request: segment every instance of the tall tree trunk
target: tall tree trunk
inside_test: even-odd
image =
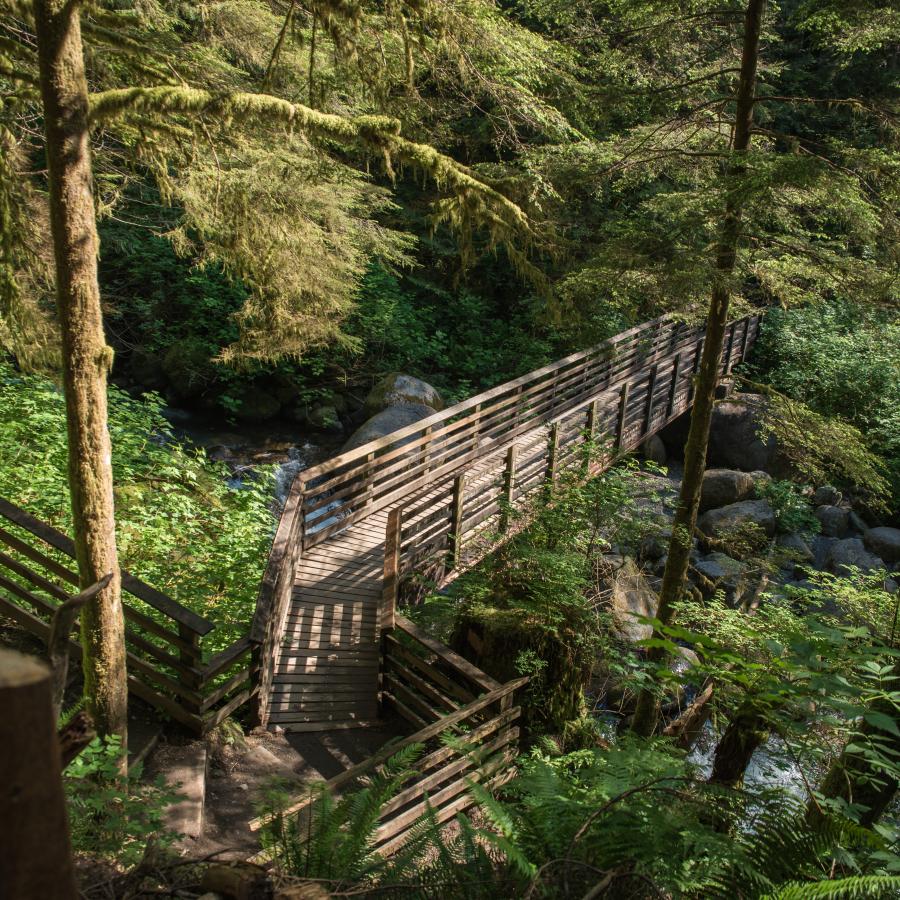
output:
[[[715,254],[715,274],[700,367],[698,372],[679,501],[674,520],[656,618],[665,625],[671,621],[673,604],[680,598],[686,577],[698,511],[712,414],[730,302],[730,280],[734,270],[741,231],[741,202],[733,187],[745,167],[739,158],[750,147],[761,26],[766,0],[749,0],[745,13],[742,58],[736,101],[736,111],[732,149],[739,157],[729,168],[725,213]],[[659,701],[651,689],[645,689],[640,693],[631,728],[638,734],[651,735],[656,728],[659,717]],[[662,648],[652,648],[648,654],[651,662],[660,662],[664,656]]]
[[[111,448],[107,425],[107,378],[113,354],[104,337],[97,271],[98,243],[93,196],[88,121],[88,98],[80,26],[80,4],[74,0],[35,0],[34,6],[49,176],[49,201],[56,270],[58,314],[62,338],[64,387],[67,417],[69,480],[79,578],[83,589],[112,574],[110,582],[82,609],[83,660],[88,707],[100,734],[119,734],[126,739],[127,691],[121,586],[115,540]]]
[[[737,711],[730,721],[716,747],[709,783],[738,788],[743,782],[744,776],[753,754],[767,739],[769,732],[765,718],[752,708],[744,708]]]
[[[865,808],[860,817],[860,824],[870,827],[879,820],[898,792],[898,781],[876,765],[875,761],[860,753],[848,753],[845,748],[826,773],[820,786],[820,793],[827,799],[845,801]],[[848,744],[865,746],[871,742],[877,745],[878,752],[895,759],[900,753],[900,737],[890,730],[878,727],[864,720],[859,728],[860,734],[849,737]],[[896,723],[898,717],[896,709],[889,699],[873,705],[873,711],[883,713]],[[816,803],[811,801],[807,811],[808,820],[815,826],[824,820],[823,812]]]

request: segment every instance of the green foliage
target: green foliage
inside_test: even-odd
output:
[[[865,445],[885,459],[893,474],[895,493],[900,487],[900,350],[900,325],[894,312],[867,308],[847,300],[788,310],[771,310],[763,320],[760,338],[753,351],[753,371],[780,392],[805,405],[821,417],[850,424],[862,432]],[[829,427],[841,430],[828,445],[834,449],[845,445],[840,435],[850,435],[853,447],[859,443],[855,433],[836,424]],[[863,460],[858,450],[854,455]]]
[[[119,735],[96,739],[66,768],[63,779],[69,817],[69,826],[74,850],[113,859],[123,866],[130,867],[140,863],[149,844],[163,849],[179,836],[166,830],[163,825],[163,813],[168,806],[180,799],[178,794],[166,788],[162,776],[151,782],[145,780],[140,766],[131,767],[127,776],[121,776],[120,762],[124,752]]]
[[[769,392],[769,401],[760,423],[760,437],[765,440],[772,436],[776,439],[780,453],[788,461],[799,479],[814,484],[834,484],[852,487],[862,493],[873,507],[884,508],[890,501],[890,488],[883,459],[867,447],[866,438],[858,429],[837,417],[829,418],[814,411],[803,403],[774,392]]]
[[[822,525],[814,514],[808,501],[802,494],[794,482],[787,480],[772,480],[764,482],[758,490],[762,497],[768,500],[774,511],[778,530],[785,534],[800,532],[818,533]]]
[[[270,507],[272,472],[263,468],[255,480],[239,491],[228,487],[228,467],[210,461],[203,452],[175,442],[168,424],[160,414],[161,400],[151,395],[138,402],[112,386],[109,392],[118,542],[122,565],[183,604],[220,626],[210,635],[209,651],[222,648],[247,630],[273,527]],[[66,453],[65,407],[62,393],[45,377],[16,373],[9,364],[0,362],[0,495],[64,531],[70,530]]]

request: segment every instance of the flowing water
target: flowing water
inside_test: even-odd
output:
[[[163,411],[172,426],[173,433],[179,440],[204,449],[211,459],[224,462],[231,472],[227,484],[238,491],[254,478],[257,468],[264,465],[276,465],[274,498],[279,509],[283,504],[296,473],[318,464],[336,454],[344,440],[342,436],[312,432],[297,423],[277,420],[260,424],[241,423],[232,425],[222,417],[178,409],[167,408]]]

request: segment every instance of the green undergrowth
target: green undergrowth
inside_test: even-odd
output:
[[[228,467],[208,459],[204,452],[177,442],[161,413],[162,401],[151,394],[137,401],[111,385],[109,395],[118,545],[122,566],[193,611],[212,620],[218,627],[202,641],[205,652],[215,652],[247,631],[273,528],[270,506],[274,468],[259,468],[256,479],[238,491],[227,486]],[[41,376],[19,374],[6,362],[0,362],[0,495],[36,517],[71,535],[71,519],[66,471],[66,426],[63,394],[53,382]]]
[[[659,470],[628,460],[584,483],[580,466],[566,473],[552,491],[548,487],[535,502],[530,525],[476,567],[462,576],[444,593],[427,595],[422,604],[409,610],[418,623],[502,682],[526,674],[532,679],[522,696],[525,723],[532,734],[550,733],[564,735],[580,731],[585,719],[584,691],[592,671],[608,640],[608,613],[599,599],[597,566],[600,555],[614,551],[635,554],[643,538],[662,528]],[[588,458],[599,454],[602,448],[589,445],[584,450]]]

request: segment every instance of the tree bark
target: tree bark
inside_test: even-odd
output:
[[[36,659],[10,650],[0,649],[0,770],[0,884],[4,898],[59,898],[65,900],[78,897],[72,861],[67,817],[61,777],[60,754],[51,702],[51,674],[48,667]]]
[[[819,791],[825,799],[839,799],[865,808],[860,817],[860,824],[870,828],[879,820],[896,795],[899,783],[859,753],[848,753],[845,748],[823,778]],[[888,730],[877,727],[864,720],[859,728],[860,734],[850,736],[849,744],[864,745],[875,739],[879,752],[897,757],[900,753],[900,737]],[[807,812],[807,819],[815,826],[823,821],[824,815],[818,804],[811,800]],[[888,701],[872,705],[874,710],[897,720],[897,709]]]
[[[769,733],[765,718],[751,708],[737,711],[730,721],[716,747],[712,771],[708,780],[710,784],[716,784],[734,788],[740,786],[743,782],[744,776],[753,754],[765,741]]]
[[[671,621],[674,605],[682,594],[688,567],[705,466],[711,420],[727,323],[731,289],[730,280],[734,270],[741,231],[741,203],[733,185],[745,168],[740,158],[750,148],[761,27],[766,0],[749,0],[745,12],[741,69],[736,98],[736,110],[732,151],[737,155],[727,174],[728,186],[725,212],[715,253],[715,273],[700,367],[697,376],[689,434],[685,448],[685,461],[679,501],[675,515],[656,617],[664,626]],[[659,700],[651,689],[644,689],[639,696],[632,724],[633,732],[648,736],[655,731],[659,718]],[[656,646],[647,654],[650,662],[662,662],[664,651]],[[660,637],[655,628],[654,638]]]
[[[56,272],[58,316],[62,338],[64,387],[66,403],[70,491],[76,552],[81,588],[86,588],[112,573],[109,583],[82,611],[83,660],[87,706],[100,734],[120,734],[126,744],[127,690],[121,584],[115,541],[111,448],[107,425],[107,379],[113,355],[104,337],[97,271],[98,243],[93,195],[88,120],[88,98],[80,25],[80,4],[74,0],[35,0],[34,7],[47,154],[50,213]]]

